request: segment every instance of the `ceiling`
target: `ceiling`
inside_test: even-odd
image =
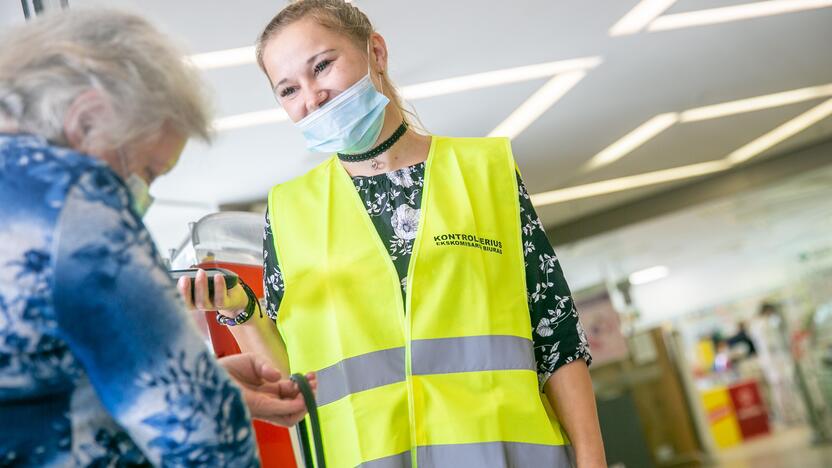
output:
[[[584,2],[516,0],[512,2],[355,0],[389,42],[392,78],[403,87],[423,82],[561,60],[595,57],[601,62],[512,142],[529,190],[534,193],[718,159],[823,101],[819,99],[724,118],[674,125],[613,164],[588,172],[584,166],[593,156],[657,114],[802,88],[832,83],[832,8],[821,8],[720,24],[610,37],[609,29],[640,2],[615,0]],[[298,175],[323,158],[305,151],[301,137],[288,121],[223,131],[212,147],[191,143],[177,169],[154,186],[154,193],[162,200],[215,205],[262,200],[270,186]],[[217,1],[111,0],[71,0],[71,7],[111,4],[137,9],[195,54],[251,45],[265,23],[286,3],[262,0]],[[411,101],[429,132],[462,136],[485,136],[550,79],[546,77]],[[203,73],[214,93],[218,118],[276,108],[268,85],[254,63],[241,65],[207,70]],[[552,225],[667,188],[670,183],[539,207],[545,225]],[[832,136],[832,119],[827,118],[759,156],[764,156]],[[671,4],[660,16],[743,3],[738,1],[680,0]]]

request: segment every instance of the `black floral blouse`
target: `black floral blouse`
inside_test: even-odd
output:
[[[528,299],[538,377],[540,388],[560,366],[583,358],[589,365],[591,358],[587,340],[558,260],[549,242],[523,183],[518,174],[519,196]],[[367,210],[397,269],[404,293],[409,262],[418,227],[425,166],[425,162],[381,175],[352,177],[354,184]],[[274,249],[274,244],[267,212],[264,239],[264,269],[266,311],[272,319],[276,319],[280,303],[284,293],[284,284]]]

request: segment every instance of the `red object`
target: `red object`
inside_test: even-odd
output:
[[[728,387],[742,436],[743,440],[770,433],[768,416],[766,408],[761,396],[757,382],[753,380],[746,380]]]
[[[254,425],[262,466],[266,467],[297,468],[296,462],[288,429],[255,420]],[[221,357],[240,353],[240,349],[228,328],[216,323],[215,312],[206,312],[206,316],[211,342],[217,357]],[[196,267],[203,268],[224,268],[235,272],[252,290],[259,297],[263,297],[262,267],[249,265],[221,262],[203,262]]]
[[[791,343],[791,352],[793,357],[797,360],[803,359],[805,353],[808,351],[809,341],[811,337],[811,332],[808,330],[798,330],[793,333],[790,341]]]

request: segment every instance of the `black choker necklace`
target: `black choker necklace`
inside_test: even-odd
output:
[[[338,158],[345,162],[361,162],[369,160],[372,160],[372,167],[375,171],[384,165],[382,163],[374,159],[379,155],[390,149],[400,138],[405,133],[408,128],[407,122],[403,122],[390,137],[374,148],[364,153],[352,154],[337,153]]]

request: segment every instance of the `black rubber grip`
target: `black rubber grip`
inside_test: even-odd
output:
[[[316,464],[312,464],[311,455],[312,451],[309,446],[309,442],[307,436],[306,425],[302,420],[299,427],[301,434],[300,441],[303,447],[305,458],[305,464],[307,468],[322,468],[326,468],[320,424],[314,393],[309,383],[304,375],[300,374],[293,374],[290,379],[297,384],[304,399],[310,421]]]

